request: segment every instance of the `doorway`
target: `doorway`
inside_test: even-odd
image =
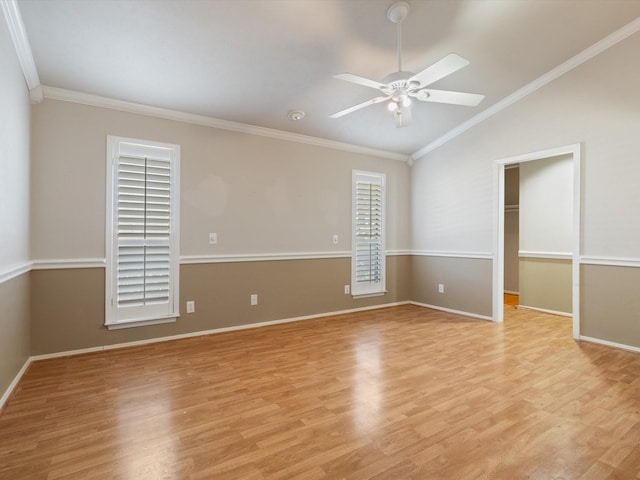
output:
[[[579,143],[568,146],[511,157],[495,161],[494,166],[494,211],[493,288],[493,322],[504,322],[504,293],[505,217],[504,211],[505,203],[505,168],[512,165],[543,160],[565,155],[570,156],[573,173],[573,191],[571,237],[571,270],[572,274],[571,297],[573,320],[573,337],[578,340],[580,329],[579,301],[580,297],[579,272],[580,237],[580,183],[581,147]]]

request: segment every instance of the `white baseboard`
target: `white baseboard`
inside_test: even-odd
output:
[[[448,308],[434,305],[426,304],[418,302],[410,301],[409,303],[413,305],[419,306],[432,309],[446,312],[456,314],[463,316],[484,320],[493,321],[493,318],[489,316],[481,315],[463,311]]]
[[[0,399],[0,409],[2,409],[9,398],[11,394],[19,382],[31,363],[32,359],[33,358],[29,357],[13,380],[9,385]]]
[[[629,351],[636,353],[640,353],[640,347],[636,347],[600,339],[586,336],[579,336],[578,340],[602,345]]]
[[[572,313],[566,312],[557,311],[553,310],[545,309],[534,307],[523,305],[518,305],[518,309],[530,310],[537,311],[544,313],[555,315],[566,317],[573,318],[573,317]]]

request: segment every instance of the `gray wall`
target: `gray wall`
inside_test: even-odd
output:
[[[29,183],[30,161],[29,155],[30,135],[29,125],[30,121],[29,98],[23,75],[5,21],[0,18],[0,293],[0,398],[4,394],[29,356],[29,273],[15,276],[29,264]]]

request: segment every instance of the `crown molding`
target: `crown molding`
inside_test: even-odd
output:
[[[349,152],[405,162],[410,158],[406,155],[388,151],[376,149],[305,135],[224,120],[207,116],[183,112],[90,94],[44,85],[43,90],[44,97],[49,99],[69,102],[98,107],[106,108],[181,122],[237,132],[250,134]]]
[[[20,64],[29,90],[35,89],[40,86],[40,82],[37,70],[30,45],[18,6],[16,0],[0,0],[0,4],[2,8],[15,49]]]
[[[410,156],[413,161],[417,160],[478,124],[489,118],[568,72],[572,70],[637,32],[640,31],[640,16],[634,20],[576,55],[498,102],[428,144],[414,153]]]

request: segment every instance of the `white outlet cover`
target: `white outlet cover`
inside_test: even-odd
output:
[[[217,233],[210,233],[209,236],[209,242],[212,246],[213,245],[217,244]]]
[[[339,236],[336,234],[334,234],[333,237],[333,244],[338,244],[339,242]]]
[[[257,305],[258,303],[258,295],[256,294],[252,294],[250,297],[250,304],[253,305]]]
[[[186,313],[194,313],[195,311],[195,301],[187,301],[186,304]]]

